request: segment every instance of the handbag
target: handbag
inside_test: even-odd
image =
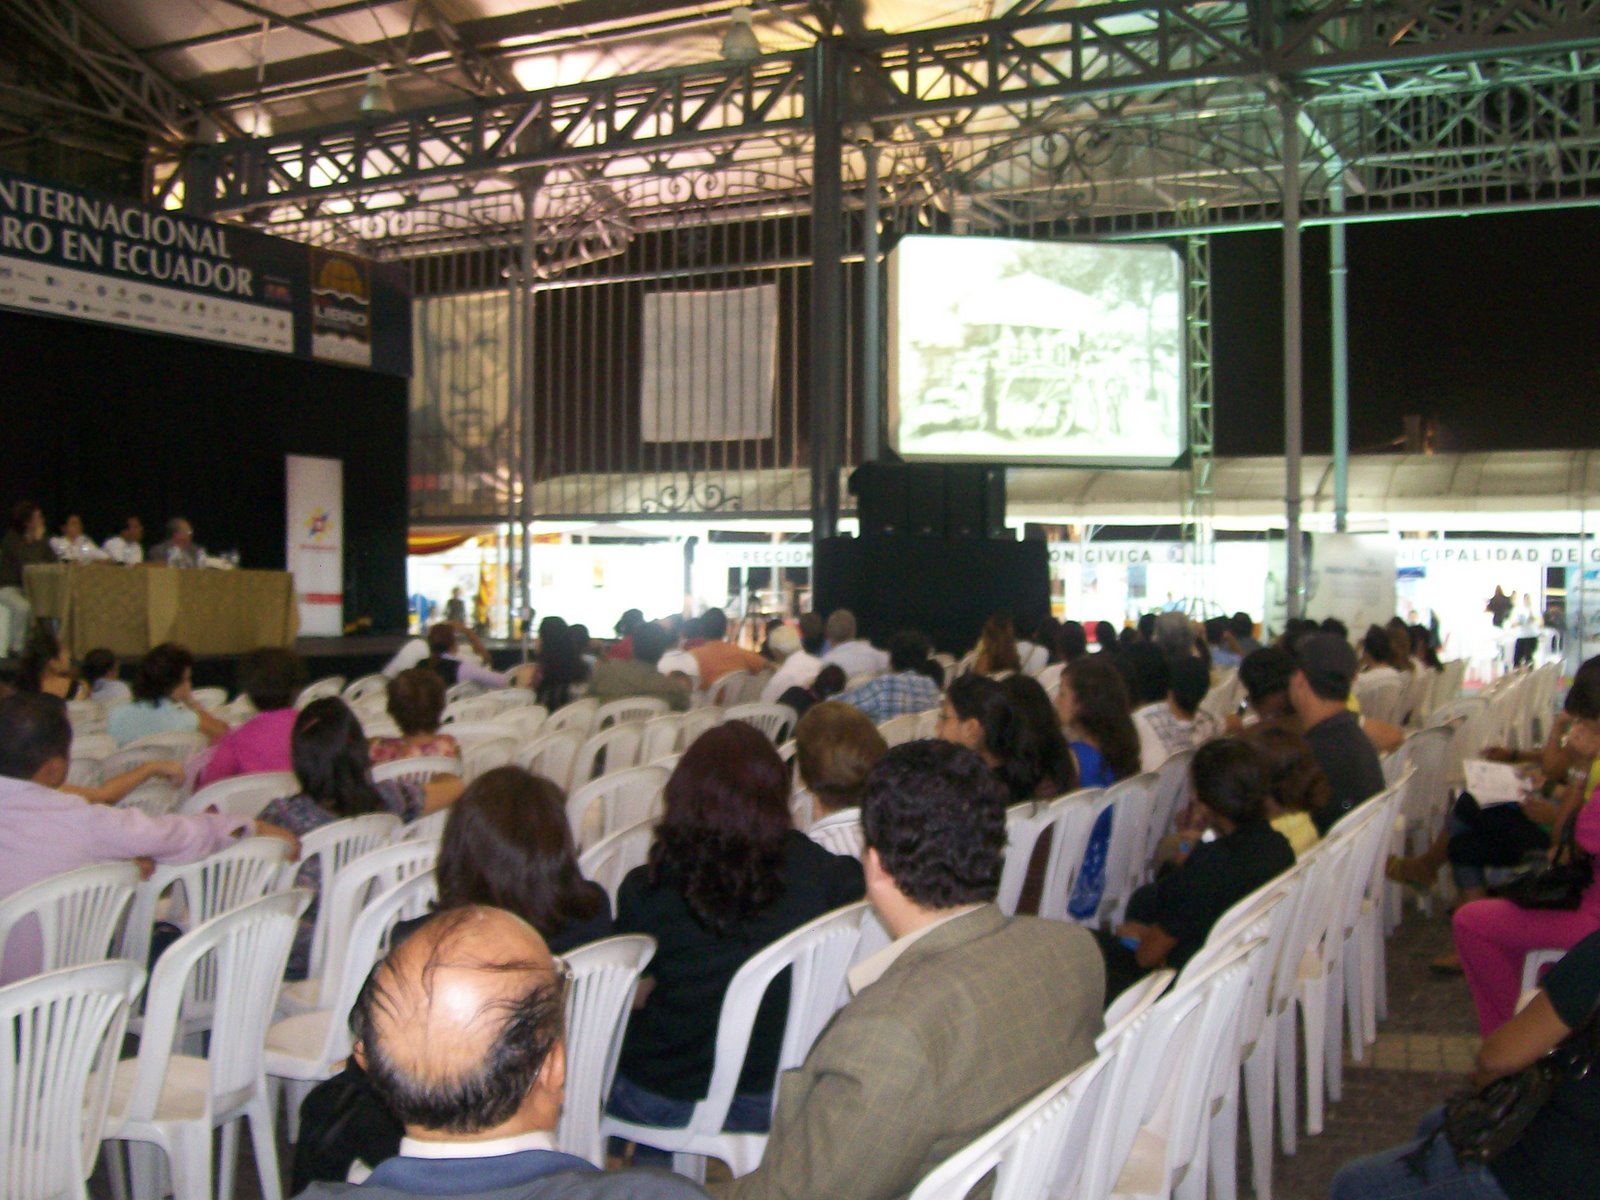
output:
[[[1557,842],[1557,851],[1552,862],[1489,890],[1491,895],[1509,900],[1520,907],[1539,910],[1577,910],[1584,894],[1594,881],[1594,857],[1577,845],[1575,838],[1576,814],[1564,824]]]
[[[1514,1145],[1541,1110],[1559,1084],[1584,1077],[1600,1060],[1600,1006],[1586,1019],[1541,1059],[1520,1071],[1495,1080],[1479,1090],[1457,1094],[1446,1102],[1444,1119],[1439,1131],[1446,1139],[1460,1164],[1487,1164]],[[1426,1141],[1418,1165],[1425,1160]]]

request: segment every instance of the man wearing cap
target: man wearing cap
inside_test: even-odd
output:
[[[1331,787],[1329,802],[1311,815],[1322,834],[1353,808],[1385,788],[1385,781],[1377,753],[1348,704],[1351,686],[1357,667],[1356,655],[1348,643],[1336,635],[1319,633],[1302,638],[1296,646],[1297,666],[1290,680],[1289,699],[1304,728],[1304,735]]]
[[[762,691],[760,698],[762,703],[775,703],[791,687],[809,688],[823,666],[820,656],[825,638],[823,621],[820,615],[813,612],[800,616],[798,631],[787,626],[775,630],[769,635],[767,643],[777,657],[779,666]]]

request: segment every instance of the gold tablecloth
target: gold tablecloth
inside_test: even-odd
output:
[[[55,618],[60,624],[60,640],[76,658],[99,646],[124,656],[136,656],[165,641],[179,642],[198,655],[240,654],[262,646],[291,646],[298,632],[298,613],[292,575],[284,571],[185,569],[146,565],[127,567],[104,564],[27,566],[24,585],[35,616]]]

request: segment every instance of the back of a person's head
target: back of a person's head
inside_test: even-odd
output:
[[[1135,628],[1124,627],[1116,636],[1115,647],[1120,650],[1124,650],[1144,640]]]
[[[31,500],[19,500],[13,505],[10,516],[10,529],[19,534],[25,534],[33,519],[34,514],[39,511],[39,505]]]
[[[813,656],[820,656],[827,639],[825,623],[821,615],[815,612],[808,612],[801,615],[798,622],[802,650]]]
[[[600,908],[598,897],[579,874],[574,843],[566,813],[564,792],[555,783],[516,766],[503,766],[486,772],[472,782],[450,808],[440,846],[437,870],[440,909],[479,904],[511,911],[530,923],[547,939],[559,934],[570,921],[594,916]]]
[[[664,790],[664,808],[649,855],[650,876],[655,883],[678,888],[695,917],[715,934],[723,934],[767,907],[778,894],[782,839],[792,823],[787,804],[789,785],[787,769],[768,738],[746,722],[730,721],[707,730],[690,745],[671,774]]]
[[[569,630],[574,648],[580,656],[589,652],[591,637],[588,627],[580,623],[570,625]]]
[[[1184,613],[1168,611],[1158,614],[1152,640],[1171,660],[1195,654],[1195,639],[1190,621]]]
[[[1363,649],[1372,661],[1379,664],[1393,665],[1394,657],[1392,641],[1388,632],[1383,626],[1371,624],[1363,637]]]
[[[726,636],[728,623],[724,610],[716,607],[710,607],[699,617],[700,636],[711,641],[723,640]]]
[[[873,850],[898,889],[912,903],[934,911],[993,900],[997,896],[1006,843],[1005,814],[1010,798],[1003,784],[974,752],[950,743],[923,739],[892,748],[867,777],[861,801],[863,835],[867,847]]]
[[[1077,767],[1067,743],[1053,701],[1034,677],[1015,673],[999,683],[1008,710],[1008,719],[991,733],[986,729],[985,742],[1000,761],[999,772],[1015,801],[1034,798],[1043,789],[1046,794],[1059,795],[1075,789],[1078,784]]]
[[[1210,672],[1205,663],[1199,658],[1191,656],[1174,660],[1171,667],[1170,699],[1184,714],[1193,717],[1210,688]]]
[[[1166,700],[1171,684],[1171,661],[1154,643],[1140,642],[1128,647],[1120,660],[1128,681],[1133,703],[1136,707]]]
[[[1329,617],[1322,620],[1318,628],[1323,633],[1338,637],[1349,642],[1349,629],[1345,622],[1335,617]]]
[[[1061,662],[1070,662],[1087,654],[1087,636],[1083,624],[1070,620],[1062,623],[1057,633],[1055,644],[1055,658]]]
[[[619,638],[630,636],[637,627],[645,621],[641,609],[631,608],[624,612],[614,626],[614,631]]]
[[[1254,622],[1248,613],[1242,611],[1234,613],[1230,621],[1230,628],[1236,638],[1252,638],[1254,631]]]
[[[968,672],[953,679],[945,692],[945,699],[956,714],[963,721],[976,719],[988,730],[991,712],[1006,709],[1006,704],[1000,682],[975,672]]]
[[[1232,631],[1229,618],[1222,616],[1216,616],[1207,619],[1204,624],[1205,636],[1208,643],[1213,646],[1221,646],[1227,634]]]
[[[824,666],[814,679],[810,689],[817,698],[824,698],[840,694],[844,689],[847,682],[847,678],[841,666],[831,663]]]
[[[979,638],[987,671],[993,673],[1019,670],[1021,666],[1012,618],[1007,614],[999,613],[990,616],[985,622]]]
[[[17,692],[0,699],[0,776],[30,781],[51,759],[67,759],[70,754],[72,731],[64,701],[49,694],[34,692]]]
[[[1122,674],[1115,662],[1119,656],[1095,655],[1082,658],[1068,665],[1063,677],[1071,688],[1076,710],[1074,721],[1081,731],[1093,740],[1116,778],[1121,779],[1138,773],[1140,766],[1140,751],[1138,734],[1130,716],[1130,696]]]
[[[155,703],[167,697],[181,685],[186,674],[193,668],[194,658],[187,648],[175,643],[162,643],[148,651],[140,662],[132,687],[133,696],[140,701]]]
[[[1238,678],[1252,707],[1259,708],[1275,696],[1286,694],[1295,668],[1294,658],[1287,650],[1276,646],[1268,646],[1252,651],[1243,658],[1238,669]]]
[[[438,673],[425,667],[417,667],[401,672],[389,681],[387,692],[387,710],[403,734],[407,737],[437,732],[446,703],[446,686]]]
[[[36,622],[19,656],[16,683],[19,691],[36,692],[41,689],[44,677],[49,667],[61,654],[61,647],[48,622],[41,620]]]
[[[435,656],[449,655],[455,649],[457,642],[457,635],[454,627],[446,623],[441,622],[434,625],[429,629],[426,639],[430,653]]]
[[[929,657],[930,645],[926,636],[916,630],[902,630],[891,637],[888,648],[891,669],[896,672],[903,672],[915,670]]]
[[[841,608],[836,610],[828,616],[825,627],[826,641],[836,646],[856,639],[857,633],[856,618],[850,610]]]
[[[1149,641],[1154,638],[1158,615],[1154,612],[1146,612],[1139,617],[1136,623],[1137,636],[1142,640]]]
[[[252,651],[241,660],[239,680],[241,687],[257,710],[264,712],[291,707],[307,678],[303,661],[294,651],[284,648],[266,647]]]
[[[327,697],[310,702],[298,715],[291,732],[291,763],[303,792],[337,817],[349,817],[382,810],[383,803],[371,780],[367,743],[361,727],[351,709],[338,697]]]
[[[1323,701],[1343,703],[1348,699],[1356,667],[1356,657],[1347,639],[1331,633],[1320,632],[1303,636],[1296,644],[1297,665],[1312,693]]]
[[[1595,656],[1583,662],[1574,676],[1563,704],[1564,711],[1577,718],[1585,720],[1600,719],[1600,656]]]
[[[825,701],[812,705],[795,728],[796,762],[800,777],[810,791],[830,809],[836,810],[857,805],[867,774],[889,750],[884,738],[869,718],[853,706],[837,701]]]
[[[676,640],[667,630],[654,623],[643,623],[635,628],[632,640],[633,659],[651,666],[656,666],[663,656]]]
[[[1278,723],[1265,723],[1246,729],[1242,737],[1258,754],[1267,773],[1270,794],[1280,808],[1288,812],[1313,812],[1323,807],[1331,797],[1331,787],[1308,742],[1294,728]]]
[[[1116,626],[1108,621],[1100,621],[1095,624],[1095,641],[1102,652],[1113,651],[1119,647],[1119,636]]]
[[[1209,809],[1238,826],[1265,819],[1268,790],[1268,775],[1263,759],[1256,749],[1241,738],[1225,737],[1209,741],[1196,748],[1191,765],[1191,772],[1196,798]]]
[[[91,685],[106,677],[116,677],[118,663],[116,656],[107,648],[93,648],[86,653],[80,664],[80,672],[84,680]]]

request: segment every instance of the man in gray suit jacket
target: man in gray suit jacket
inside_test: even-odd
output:
[[[893,748],[868,777],[861,805],[868,900],[895,941],[851,970],[852,1000],[825,1029],[801,1067],[782,1076],[776,1113],[763,1161],[753,1173],[712,1189],[714,1196],[736,1200],[885,1200],[906,1196],[926,1173],[1025,1101],[1094,1056],[1093,1040],[1102,1029],[1103,965],[1091,935],[1074,925],[1028,917],[1005,917],[995,905],[1004,853],[1006,794],[990,770],[970,751],[942,742],[920,741]]]
[[[557,1151],[553,1137],[561,1107],[566,1065],[562,1033],[565,978],[539,934],[519,918],[500,909],[473,906],[449,910],[426,923],[374,969],[350,1017],[357,1037],[355,1052],[374,1088],[406,1128],[398,1156],[383,1161],[362,1185],[316,1183],[300,1194],[304,1198],[346,1197],[350,1200],[409,1200],[413,1197],[492,1197],[502,1200],[704,1200],[704,1193],[688,1180],[663,1172],[640,1170],[601,1172],[585,1160]]]

